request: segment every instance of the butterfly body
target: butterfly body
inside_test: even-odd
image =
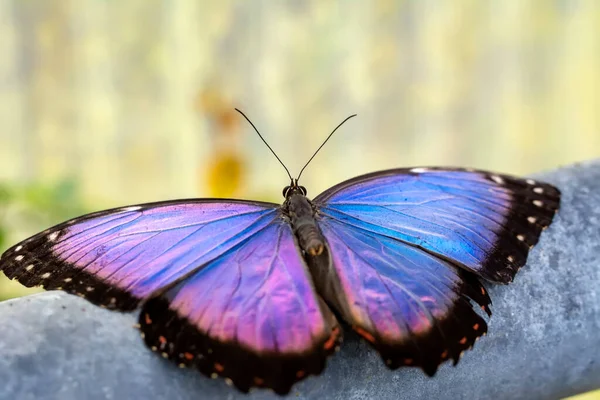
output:
[[[284,205],[242,200],[216,199],[177,200],[109,210],[80,217],[48,229],[8,249],[0,259],[0,271],[25,285],[68,291],[106,308],[123,311],[140,308],[139,327],[146,346],[182,367],[195,367],[209,377],[222,377],[242,391],[261,386],[286,394],[296,381],[321,373],[327,358],[341,345],[343,332],[336,315],[375,348],[389,367],[413,366],[432,376],[442,362],[458,360],[487,330],[486,320],[472,308],[476,305],[489,315],[491,300],[481,280],[499,283],[511,282],[559,207],[560,190],[546,183],[478,170],[433,167],[389,170],[360,176],[332,187],[310,201],[296,179],[284,189]]]
[[[283,208],[286,214],[290,219],[291,226],[298,240],[301,249],[312,256],[317,256],[323,253],[325,245],[325,239],[319,230],[315,216],[316,212],[315,208],[312,204],[306,197],[304,193],[299,190],[292,189],[287,191],[287,196]]]

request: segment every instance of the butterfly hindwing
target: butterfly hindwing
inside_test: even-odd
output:
[[[462,352],[471,347],[477,338],[486,333],[487,327],[485,320],[472,308],[472,300],[489,313],[490,300],[485,289],[475,277],[455,266],[418,248],[384,236],[353,227],[324,216],[320,221],[321,230],[327,239],[329,255],[325,254],[319,259],[324,260],[330,257],[330,269],[313,261],[313,271],[319,269],[323,272],[317,281],[322,295],[358,333],[375,347],[390,368],[396,368],[403,365],[421,367],[428,375],[433,375],[442,361],[453,359],[456,363]]]
[[[248,391],[250,387],[269,387],[280,393],[287,393],[295,382],[311,374],[319,374],[323,368],[326,356],[334,351],[341,337],[341,332],[332,313],[316,294],[309,273],[288,223],[283,219],[277,219],[254,236],[203,267],[162,295],[147,302],[140,313],[140,326],[147,345],[182,366],[194,366],[209,377],[222,376],[241,390]]]
[[[356,227],[393,238],[418,247],[450,261],[491,281],[506,283],[512,281],[518,269],[525,264],[529,249],[536,244],[543,229],[550,224],[559,206],[560,192],[549,184],[481,171],[435,168],[413,168],[379,172],[355,178],[337,185],[318,196],[313,202],[320,208],[320,213]]]
[[[143,300],[183,278],[201,265],[217,257],[266,226],[277,216],[277,204],[261,203],[227,200],[180,200],[115,209],[87,215],[53,227],[20,243],[6,251],[0,260],[0,268],[9,278],[17,280],[28,287],[41,285],[48,289],[60,289],[83,297],[96,304],[119,310],[133,310]]]

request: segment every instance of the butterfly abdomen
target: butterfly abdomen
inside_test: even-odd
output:
[[[304,196],[300,194],[293,194],[287,198],[285,208],[291,221],[292,228],[302,250],[313,256],[317,256],[323,253],[325,244],[324,239],[316,223],[313,208],[308,199]]]

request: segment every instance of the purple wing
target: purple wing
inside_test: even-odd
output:
[[[326,356],[334,351],[341,333],[333,314],[316,294],[307,268],[299,250],[289,224],[284,219],[277,219],[246,242],[240,244],[219,258],[211,262],[162,295],[145,303],[140,316],[140,325],[147,345],[183,366],[195,366],[208,376],[223,376],[241,390],[246,391],[253,386],[273,388],[277,393],[288,393],[293,383],[310,374],[317,374],[323,369]]]
[[[475,300],[487,313],[490,300],[485,289],[472,275],[449,263],[418,248],[384,236],[350,226],[324,215],[319,224],[328,242],[328,248],[331,255],[331,269],[321,268],[323,274],[318,281],[321,295],[332,304],[347,322],[379,351],[388,366],[394,369],[401,366],[418,366],[431,376],[435,373],[440,363],[451,358],[456,363],[463,351],[471,347],[476,339],[487,332],[487,324],[472,308],[470,299]]]
[[[110,210],[74,219],[32,237],[7,250],[0,260],[0,268],[9,278],[17,280],[28,287],[42,285],[48,289],[60,289],[86,298],[96,304],[120,310],[130,310],[136,308],[139,302],[177,282],[210,261],[220,256],[263,229],[279,216],[278,206],[274,204],[225,200],[179,200]]]
[[[475,302],[489,314],[490,299],[475,274],[496,282],[510,282],[520,267],[525,264],[529,249],[537,242],[542,230],[550,224],[559,204],[560,192],[548,184],[480,171],[455,170],[434,168],[415,168],[380,172],[356,178],[333,187],[313,200],[319,210],[317,220],[328,244],[326,253],[315,257],[307,256],[319,293],[354,329],[377,349],[391,368],[407,365],[421,366],[427,374],[434,374],[439,364],[448,358],[457,362],[461,352],[470,347],[478,337],[486,332],[486,323],[472,308],[471,301]]]
[[[356,178],[340,184],[319,195],[314,201],[320,208],[321,213],[355,227],[402,241],[450,261],[489,280],[506,283],[511,281],[519,268],[525,264],[529,249],[536,244],[543,229],[549,225],[559,205],[560,193],[555,187],[544,183],[481,171],[469,171],[457,169],[424,168],[385,171]]]

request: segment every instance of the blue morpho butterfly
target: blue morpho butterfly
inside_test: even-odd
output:
[[[294,178],[284,190],[284,205],[253,201],[218,199],[177,200],[101,211],[65,222],[21,242],[4,253],[0,261],[0,271],[29,287],[38,285],[79,295],[95,304],[114,310],[127,311],[141,307],[139,326],[146,345],[183,367],[194,366],[207,376],[222,377],[243,391],[262,386],[286,394],[295,382],[323,370],[327,356],[338,349],[343,336],[335,314],[375,348],[389,367],[415,366],[432,376],[443,361],[458,359],[488,329],[485,320],[471,307],[474,301],[489,315],[490,298],[480,280],[509,284],[559,207],[560,191],[542,182],[476,170],[455,168],[414,168],[383,171],[360,176],[332,187],[310,201],[299,181]]]

